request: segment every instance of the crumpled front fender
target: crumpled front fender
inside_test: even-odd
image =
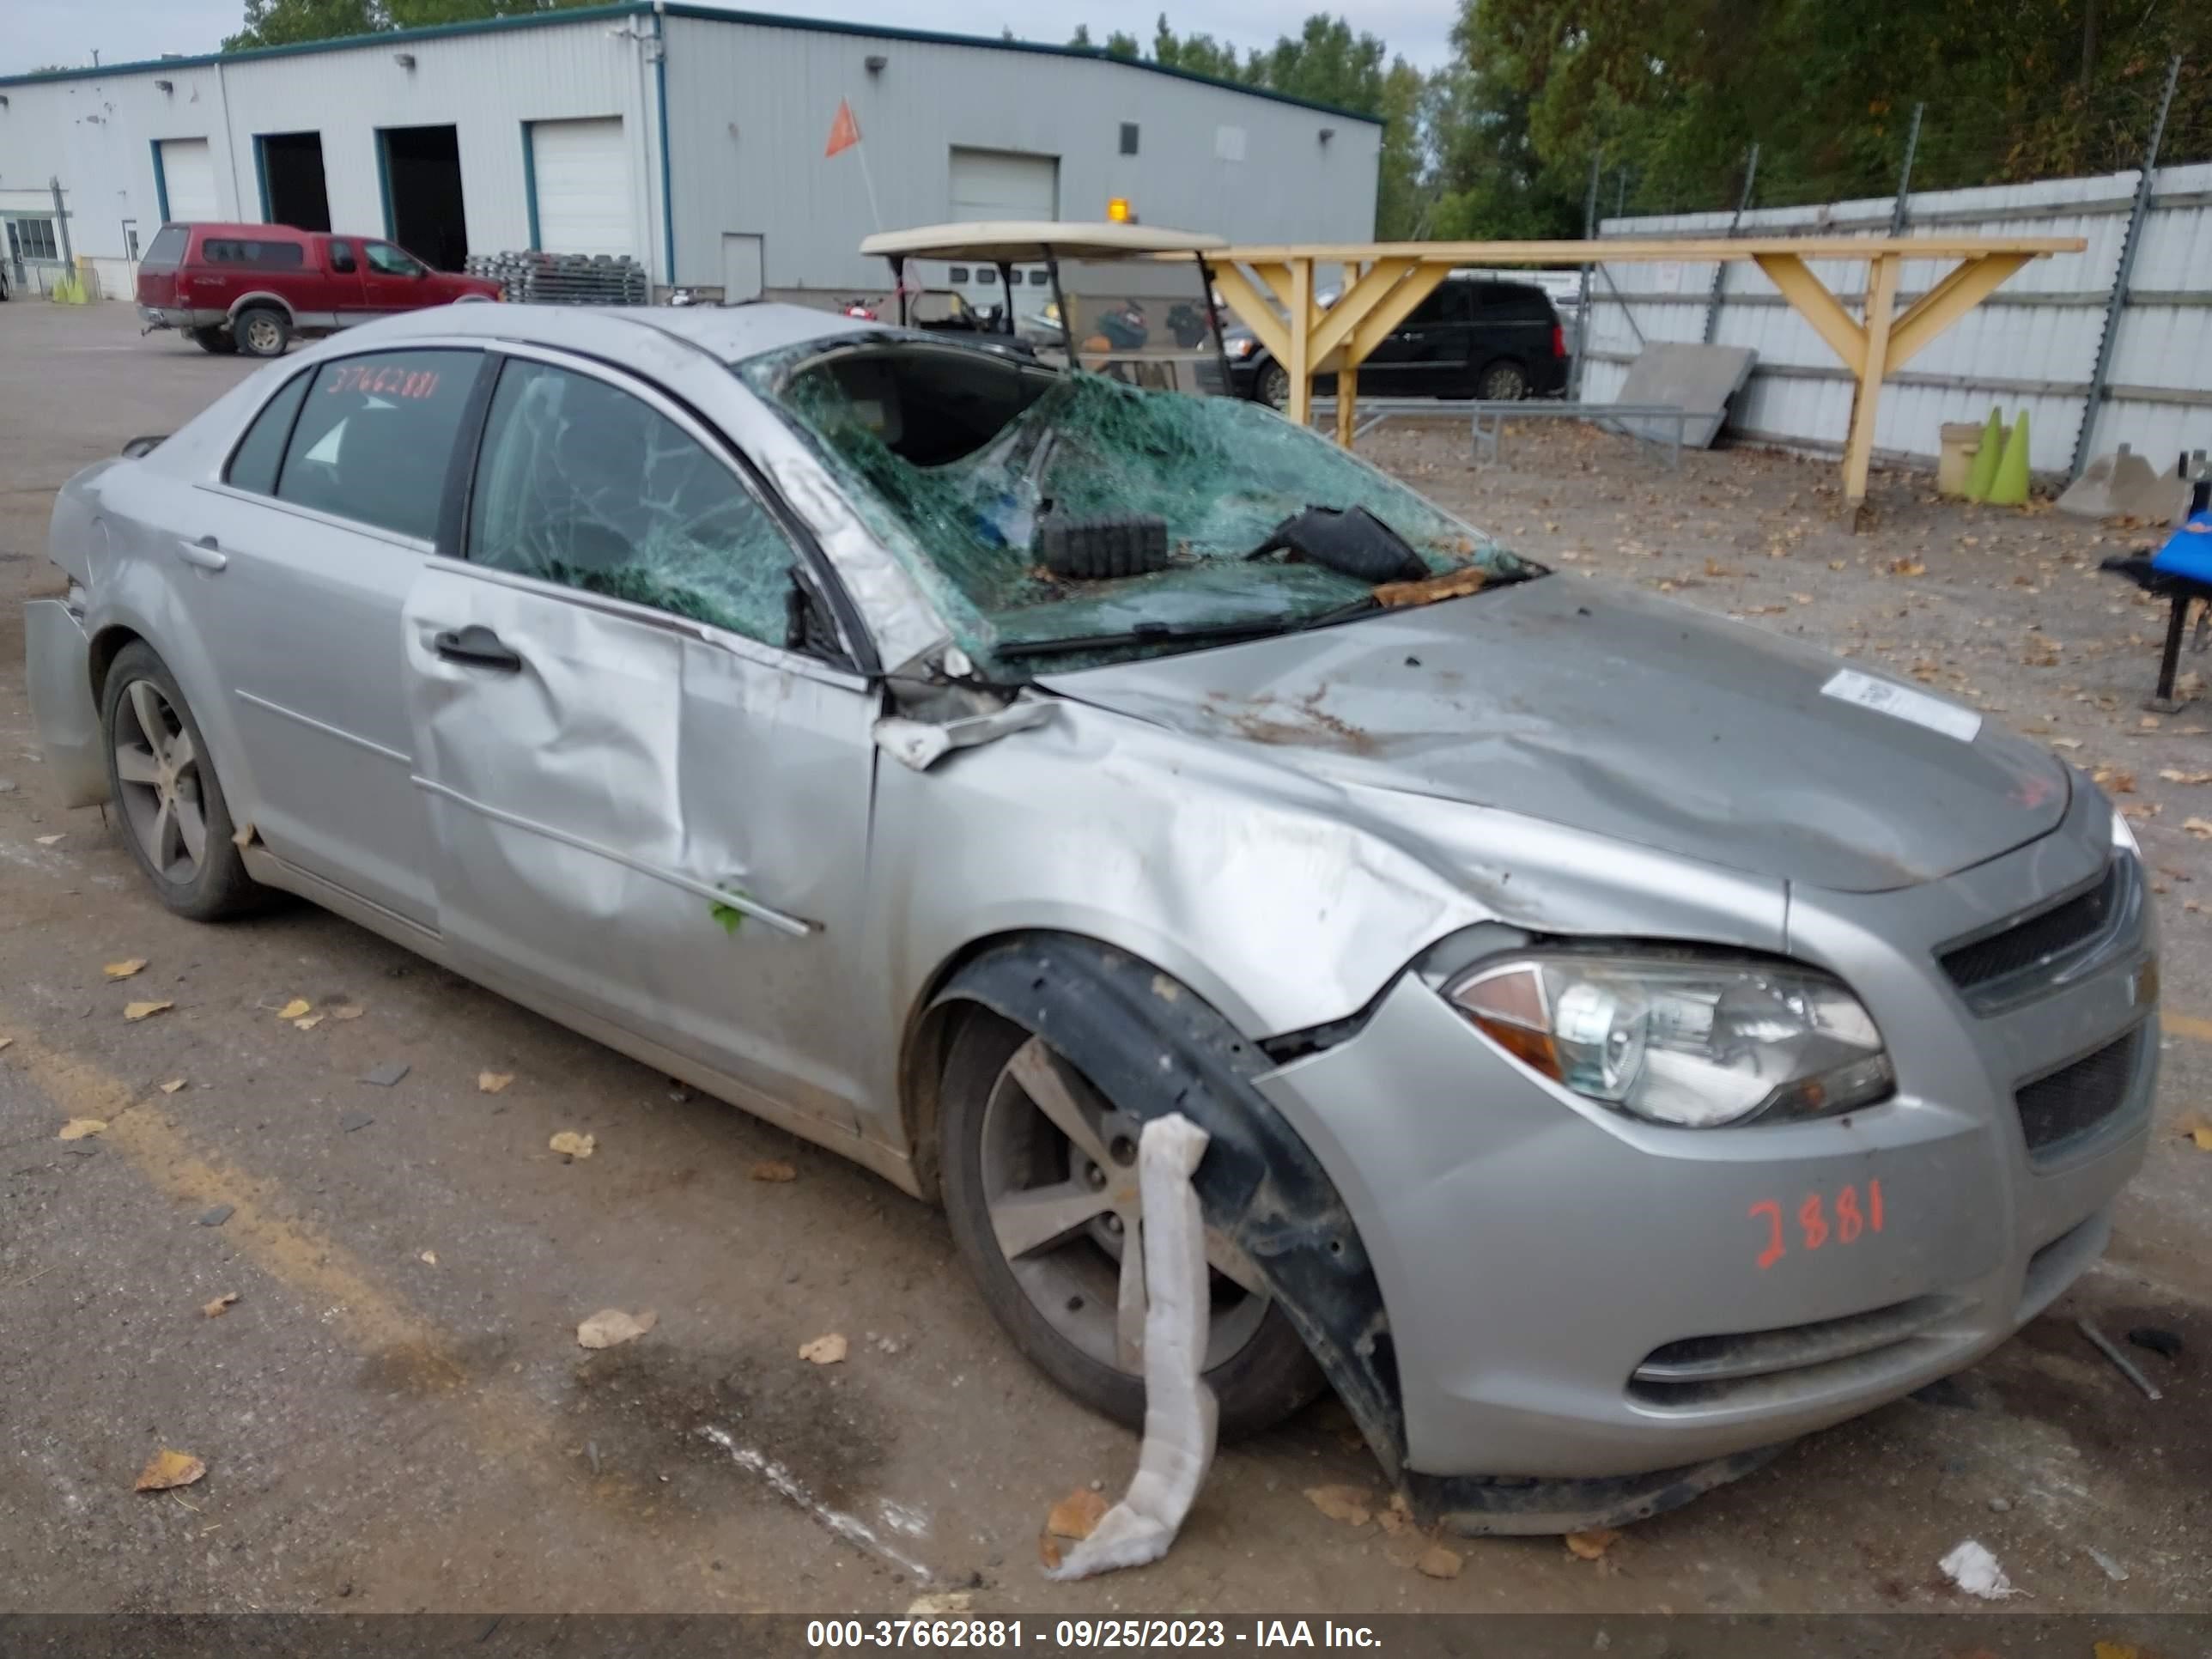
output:
[[[46,775],[61,806],[77,807],[104,803],[110,796],[100,717],[92,693],[89,641],[79,617],[64,599],[31,600],[25,607],[26,681]]]

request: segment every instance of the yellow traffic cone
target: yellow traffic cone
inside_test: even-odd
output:
[[[1976,502],[1985,501],[1996,477],[2005,435],[1998,408],[1993,405],[1966,479],[1964,492],[1966,500]]]
[[[1985,498],[1992,505],[2022,506],[2027,501],[2029,484],[2029,426],[2027,410],[2023,410],[2003,446],[2002,454]]]

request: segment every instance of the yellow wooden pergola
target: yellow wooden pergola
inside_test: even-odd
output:
[[[2085,249],[2081,238],[1931,237],[1826,237],[1236,246],[1207,255],[1221,296],[1290,376],[1290,417],[1303,423],[1310,416],[1312,377],[1317,371],[1337,375],[1337,440],[1348,446],[1353,434],[1358,368],[1455,268],[1632,263],[1748,261],[1756,264],[1855,376],[1856,391],[1844,461],[1845,507],[1855,511],[1865,497],[1881,384],[2033,258]],[[1863,314],[1857,319],[1808,267],[1813,261],[1850,261],[1867,265]],[[1948,274],[1898,313],[1899,272],[1907,260],[1956,260]],[[1345,270],[1344,291],[1326,309],[1316,303],[1316,268],[1334,265]]]

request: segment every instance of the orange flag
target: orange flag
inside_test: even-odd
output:
[[[824,154],[826,158],[835,156],[845,149],[856,146],[860,143],[861,137],[856,120],[845,100],[841,99],[830,134]]]

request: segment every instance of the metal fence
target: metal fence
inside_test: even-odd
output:
[[[2125,442],[2164,468],[2180,450],[2212,447],[2212,162],[2027,184],[1907,194],[1790,207],[1606,218],[1599,236],[1689,237],[1797,234],[2073,235],[2087,240],[2086,252],[2036,260],[1892,379],[1880,409],[1876,452],[1892,459],[1933,460],[1945,422],[1981,422],[1993,404],[2029,415],[2033,466],[2063,475]],[[1754,265],[1690,262],[1599,267],[1593,277],[1583,368],[1583,396],[1610,401],[1646,343],[1699,341],[1753,348],[1759,355],[1751,381],[1733,405],[1729,432],[1743,439],[1839,451],[1850,420],[1853,379]],[[1900,308],[1943,275],[1942,261],[1905,262],[1899,294]],[[1841,265],[1819,272],[1849,305],[1854,296],[1839,287],[1857,272]]]

